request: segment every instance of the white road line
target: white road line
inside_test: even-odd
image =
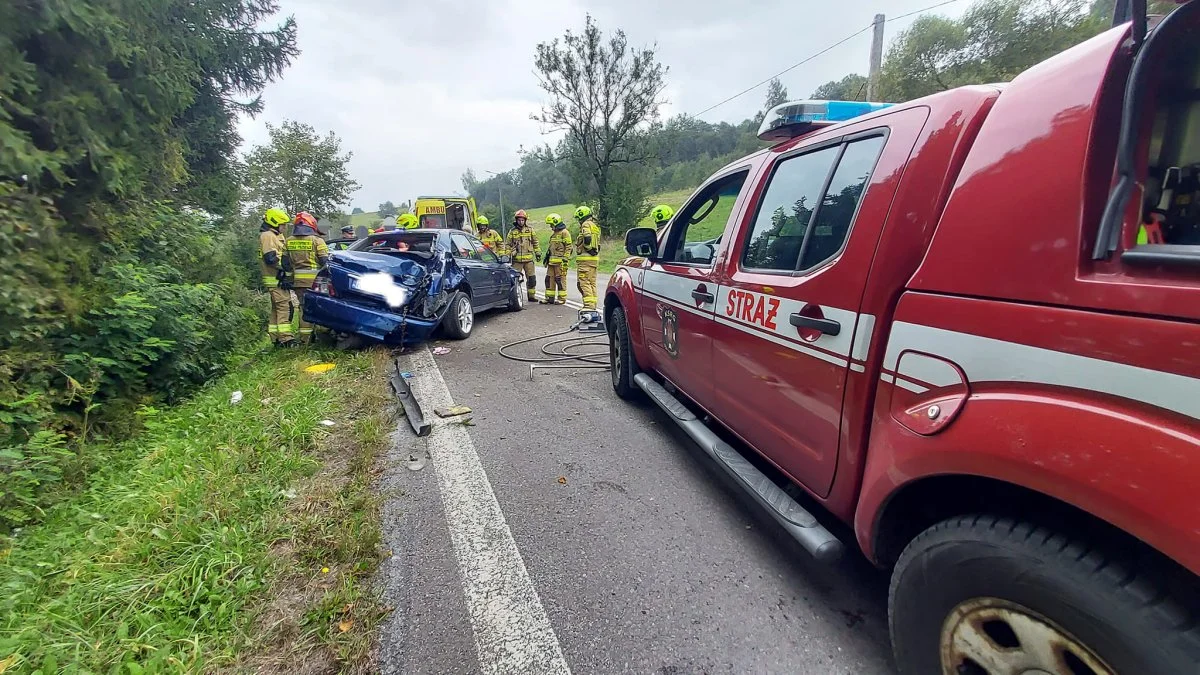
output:
[[[427,443],[448,523],[470,614],[481,672],[499,674],[517,673],[569,675],[570,671],[556,637],[465,426],[436,419]],[[423,409],[429,412],[454,403],[434,358],[426,348],[411,353],[409,365],[414,375],[410,382]]]
[[[566,305],[578,309],[582,309],[582,303],[571,299],[567,299]],[[545,295],[540,293],[537,297],[539,301],[545,300]]]

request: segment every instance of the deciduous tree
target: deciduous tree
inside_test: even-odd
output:
[[[549,129],[566,133],[567,147],[573,155],[567,161],[579,170],[577,177],[584,196],[597,203],[597,217],[603,228],[614,231],[634,226],[646,207],[648,184],[639,170],[651,157],[644,131],[647,124],[658,119],[668,69],[657,60],[654,48],[631,48],[622,29],[606,37],[589,14],[581,34],[568,30],[563,37],[539,44],[536,49],[535,68],[540,87],[550,96],[540,115],[533,116]],[[619,200],[613,190],[618,182],[621,187]]]
[[[350,196],[360,185],[350,177],[347,165],[353,153],[341,154],[341,140],[331,131],[322,138],[311,125],[293,121],[284,121],[280,126],[266,125],[270,139],[267,144],[254,147],[246,156],[247,174],[247,202],[255,208],[277,206],[293,214],[299,211],[307,211],[319,217],[332,212],[349,201]]]

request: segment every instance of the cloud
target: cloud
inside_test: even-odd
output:
[[[363,186],[351,203],[370,211],[383,200],[402,201],[421,195],[461,192],[460,176],[466,169],[502,171],[518,165],[518,149],[556,141],[529,117],[540,109],[543,97],[532,70],[535,45],[581,27],[590,12],[605,31],[623,28],[634,46],[656,44],[660,59],[669,67],[666,114],[698,111],[773,74],[870,23],[876,10],[898,15],[931,4],[929,0],[891,0],[884,9],[851,3],[819,3],[812,0],[758,0],[748,3],[701,0],[612,0],[608,2],[497,0],[394,2],[383,0],[282,0],[284,14],[296,15],[302,53],[279,81],[266,88],[264,113],[239,124],[246,148],[266,140],[265,124],[292,118],[313,125],[319,132],[334,131],[353,154],[350,173]],[[870,36],[866,33],[783,77],[793,97],[802,98],[823,82],[866,69]],[[707,121],[740,121],[761,107],[762,90],[756,90],[703,116]],[[904,26],[888,27],[889,37]]]

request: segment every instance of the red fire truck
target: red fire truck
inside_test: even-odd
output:
[[[621,397],[646,396],[664,410],[803,547],[819,559],[836,559],[844,546],[832,519],[851,525],[855,543],[871,561],[891,570],[890,625],[897,665],[904,674],[1175,674],[1200,672],[1200,211],[1200,5],[1192,2],[1150,26],[1126,23],[1030,69],[1006,85],[965,87],[856,116],[854,104],[786,103],[765,119],[761,137],[787,140],[727,166],[700,187],[663,231],[632,229],[625,240],[630,254],[609,281],[603,309],[610,336],[613,387]]]

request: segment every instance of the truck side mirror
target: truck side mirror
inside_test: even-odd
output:
[[[651,260],[656,257],[657,247],[657,232],[654,228],[638,227],[627,231],[625,237],[625,249],[630,255],[643,257]]]

